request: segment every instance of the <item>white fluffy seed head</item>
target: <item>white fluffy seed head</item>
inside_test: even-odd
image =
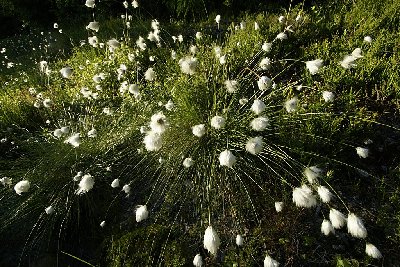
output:
[[[297,207],[301,207],[310,208],[316,206],[317,203],[316,198],[313,194],[311,188],[306,185],[302,185],[301,187],[298,187],[293,190],[292,199],[294,203],[295,203]]]
[[[281,212],[283,210],[284,204],[283,202],[275,202],[275,208],[277,212]]]
[[[269,43],[265,42],[262,46],[262,50],[264,50],[266,52],[270,52],[272,48],[272,43]]]
[[[68,143],[74,147],[79,147],[79,146],[81,143],[80,133],[75,133],[66,140],[65,143]]]
[[[311,75],[314,75],[319,72],[320,69],[323,65],[323,61],[320,59],[315,59],[317,60],[307,61],[305,62],[306,66],[306,68],[310,71]]]
[[[95,183],[93,177],[89,174],[87,174],[83,176],[78,186],[80,187],[76,190],[76,194],[80,195],[81,194],[87,193],[89,191],[93,188],[94,184]]]
[[[322,233],[327,236],[331,233],[334,233],[335,232],[333,227],[330,221],[325,219],[324,219],[321,225],[321,233]]]
[[[205,232],[204,237],[204,248],[208,250],[212,255],[216,255],[218,251],[218,249],[220,245],[220,239],[217,233],[213,228],[212,226],[208,226],[208,227]]]
[[[148,213],[147,206],[145,205],[139,205],[136,209],[136,221],[139,222],[140,222],[148,218]]]
[[[251,110],[257,115],[261,114],[265,109],[266,107],[265,103],[261,100],[259,99],[255,99],[251,107]]]
[[[269,119],[265,117],[258,117],[254,119],[250,122],[250,124],[251,128],[256,131],[264,131],[269,125]]]
[[[270,89],[272,85],[272,81],[269,77],[265,76],[261,76],[259,80],[258,79],[257,83],[259,90],[264,91]]]
[[[21,195],[21,193],[28,192],[28,191],[30,188],[30,182],[27,180],[23,180],[19,182],[14,186],[14,188],[15,192],[19,195]]]
[[[73,69],[70,67],[65,67],[60,70],[61,75],[65,78],[70,78],[73,73]]]
[[[186,168],[190,168],[189,167],[193,166],[194,162],[195,161],[191,158],[185,158],[183,162],[183,166]]]
[[[353,236],[359,238],[365,238],[367,235],[367,231],[361,219],[357,217],[354,213],[349,213],[348,217],[347,218],[347,223],[348,233],[349,233]]]
[[[45,209],[45,213],[49,215],[53,213],[54,212],[54,208],[51,206],[50,206]]]
[[[341,228],[345,225],[346,221],[346,218],[344,214],[337,210],[332,208],[331,210],[330,208],[329,218],[333,227],[336,229],[340,229]]]
[[[243,246],[244,240],[242,236],[243,235],[238,234],[236,237],[236,245],[239,246]]]
[[[236,158],[230,150],[225,150],[221,152],[219,156],[220,165],[223,166],[225,166],[229,168],[233,168],[232,167],[236,162]]]
[[[126,184],[125,184],[122,189],[124,192],[125,193],[129,195],[131,191],[131,189],[130,185]]]
[[[158,133],[156,133],[151,131],[149,132],[148,132],[144,138],[144,142],[146,150],[149,151],[157,151],[161,149],[162,145],[162,136]]]
[[[62,133],[61,129],[56,129],[53,133],[54,136],[58,138],[62,136],[63,135],[63,131]]]
[[[145,79],[148,81],[152,81],[154,80],[156,75],[154,70],[152,69],[154,68],[148,68],[145,73]]]
[[[198,254],[194,257],[193,264],[196,267],[202,267],[203,265],[203,260],[200,254]]]
[[[263,142],[262,137],[259,136],[259,137],[250,138],[247,142],[245,147],[248,152],[254,155],[255,155],[261,152],[263,148]]]
[[[296,97],[294,97],[286,101],[284,105],[287,112],[292,113],[290,112],[295,112],[298,108],[298,98]]]
[[[317,191],[320,198],[324,203],[328,203],[330,202],[332,197],[332,193],[329,190],[329,189],[324,186],[318,186]]]
[[[263,70],[268,70],[271,65],[271,61],[270,58],[266,57],[267,58],[263,58],[260,63],[260,68]],[[261,77],[266,77],[264,76],[263,76]]]
[[[342,67],[346,69],[348,69],[358,66],[355,63],[355,62],[357,58],[351,55],[346,55],[343,60],[339,62]]]
[[[371,257],[376,259],[381,258],[382,258],[382,254],[381,253],[374,245],[370,243],[366,243],[366,246],[365,251],[367,255]]]
[[[222,129],[225,125],[226,121],[225,118],[222,117],[217,115],[218,116],[214,116],[211,120],[211,126],[216,129]]]
[[[120,180],[118,179],[114,179],[111,184],[111,187],[114,188],[121,186],[120,185]]]
[[[322,95],[325,102],[333,102],[334,98],[335,98],[335,94],[333,92],[327,91],[323,91]]]
[[[88,132],[88,136],[89,138],[93,138],[97,137],[97,130],[93,128]]]
[[[321,176],[322,172],[322,169],[321,169],[316,166],[313,166],[305,168],[304,173],[309,183],[312,184],[318,181],[316,180]]]
[[[226,88],[229,93],[233,93],[237,91],[238,87],[237,81],[233,80],[226,80],[224,83]]]
[[[155,113],[157,114],[152,115],[150,123],[150,127],[152,131],[152,132],[160,134],[164,132],[168,127],[169,125],[165,115],[161,112]]]
[[[200,125],[196,125],[192,127],[192,131],[193,135],[198,136],[196,137],[201,137],[205,134],[206,130],[205,128],[205,124],[198,124]]]
[[[370,36],[365,36],[364,38],[364,42],[368,43],[372,43],[373,40],[372,39]]]
[[[279,262],[278,262],[272,258],[268,255],[267,254],[264,260],[264,267],[277,267],[279,266]]]
[[[198,66],[198,62],[197,58],[191,57],[185,57],[187,58],[182,58],[179,62],[179,64],[183,73],[191,75],[195,74],[197,66]]]
[[[367,148],[360,147],[356,147],[356,151],[357,155],[361,158],[367,158],[369,155],[369,149]]]

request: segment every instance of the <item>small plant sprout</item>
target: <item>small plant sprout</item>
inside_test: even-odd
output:
[[[199,137],[199,138],[203,136],[206,132],[205,124],[198,124],[200,125],[196,125],[192,127],[192,132],[194,136]]]
[[[321,225],[321,233],[322,233],[327,236],[332,233],[333,235],[335,232],[335,231],[330,221],[325,219],[324,219]]]
[[[114,179],[111,184],[112,189],[113,188],[116,188],[120,186],[120,180],[118,179]]]
[[[382,254],[381,253],[374,245],[370,243],[366,243],[366,246],[365,251],[367,255],[373,258],[377,259],[382,258]]]
[[[21,194],[29,191],[30,187],[30,182],[27,180],[21,180],[23,181],[19,181],[14,187],[15,192],[19,195],[21,195]]]
[[[106,226],[106,222],[104,221],[103,220],[100,224],[100,227],[103,228]]]
[[[263,148],[263,141],[261,136],[257,136],[259,137],[250,138],[247,142],[245,147],[247,152],[251,153],[251,154],[255,155],[261,152]]]
[[[259,99],[255,99],[251,107],[251,109],[256,115],[260,115],[265,109],[266,107],[265,103],[261,100]]]
[[[236,92],[238,88],[238,84],[236,80],[226,80],[224,83],[228,93],[234,93]]]
[[[200,254],[198,254],[194,257],[193,261],[193,265],[196,267],[202,267],[204,263],[203,264],[203,260]]]
[[[320,198],[323,203],[328,203],[330,202],[333,195],[332,194],[329,190],[329,189],[324,186],[318,186],[317,189],[318,194]]]
[[[349,233],[353,236],[359,238],[366,238],[367,234],[367,231],[361,219],[357,217],[354,213],[349,213],[349,214],[347,218],[347,225],[348,233]]]
[[[238,234],[236,237],[236,245],[240,247],[243,246],[244,240],[242,236],[243,235]]]
[[[208,250],[208,252],[215,256],[217,254],[220,244],[220,239],[217,233],[211,225],[207,227],[207,228],[204,235],[204,248]]]
[[[311,75],[314,75],[318,73],[320,69],[323,65],[323,61],[320,59],[315,59],[317,60],[307,61],[305,62],[306,66],[306,68],[310,71]]]
[[[311,189],[311,188],[306,185],[302,185],[301,187],[298,187],[293,190],[292,199],[294,203],[295,203],[297,207],[301,207],[310,208],[316,206],[317,203],[316,198]]]
[[[145,205],[139,205],[138,207],[137,205],[136,212],[136,222],[140,222],[147,219],[148,217],[149,211],[148,213],[147,206]]]
[[[369,155],[369,150],[368,148],[360,147],[356,147],[356,151],[357,155],[361,158],[367,158]]]
[[[224,151],[220,153],[219,158],[220,166],[225,166],[231,169],[236,162],[236,158],[230,150],[224,150]]]
[[[335,94],[333,92],[327,91],[323,91],[322,94],[324,101],[328,103],[331,102],[333,102],[335,97]]]
[[[264,267],[279,267],[279,262],[278,262],[272,258],[267,254],[264,260]]]
[[[54,212],[54,208],[51,206],[50,206],[45,209],[45,213],[49,215],[53,213]]]
[[[220,129],[224,128],[226,121],[224,117],[216,115],[217,116],[214,116],[211,120],[211,127],[215,128],[216,129]]]
[[[329,218],[332,224],[332,225],[335,229],[339,229],[343,227],[345,224],[347,219],[346,218],[344,214],[337,210],[332,208],[331,210],[330,208]]]
[[[276,212],[278,212],[278,213],[282,211],[284,206],[284,203],[282,202],[275,202],[275,204],[274,204]]]
[[[258,84],[258,88],[262,91],[264,91],[270,89],[272,85],[272,80],[266,76],[261,76],[257,83]]]
[[[76,191],[75,193],[78,195],[80,195],[86,193],[92,189],[95,183],[93,177],[89,174],[85,174],[82,178],[78,185],[79,187]]]
[[[258,131],[264,131],[269,125],[269,119],[266,117],[261,116],[256,118],[255,118],[250,122],[250,126],[253,130]]]
[[[284,106],[287,112],[290,113],[297,111],[298,107],[298,98],[296,97],[294,97],[290,99],[285,102]]]

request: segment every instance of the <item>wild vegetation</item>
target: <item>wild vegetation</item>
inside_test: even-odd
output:
[[[234,11],[218,14],[218,3],[209,10],[197,7],[198,1],[177,1],[175,6],[166,4],[175,14],[194,20],[197,8],[203,17],[195,23],[183,19],[169,22],[148,17],[149,9],[139,1],[118,3],[118,17],[106,18],[107,3],[88,0],[78,6],[80,20],[88,19],[80,28],[54,21],[51,30],[34,30],[29,27],[20,35],[1,40],[0,140],[1,240],[10,244],[1,248],[1,265],[74,266],[325,266],[398,266],[400,238],[399,135],[399,45],[400,1],[329,1],[321,5],[309,3],[289,4],[273,12],[256,12],[252,1],[250,12],[238,16]]]

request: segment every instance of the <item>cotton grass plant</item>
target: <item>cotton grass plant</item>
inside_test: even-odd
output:
[[[84,218],[84,224],[95,232],[116,230],[119,224],[128,224],[137,231],[149,230],[148,239],[155,236],[152,224],[167,221],[174,227],[183,223],[191,232],[191,258],[194,266],[221,261],[221,255],[229,250],[232,242],[241,247],[254,240],[246,235],[249,227],[260,225],[271,214],[283,221],[309,209],[316,210],[315,223],[321,231],[321,238],[339,233],[358,238],[360,244],[366,243],[366,253],[375,259],[382,256],[377,247],[369,243],[368,226],[362,219],[363,209],[350,202],[351,196],[341,194],[340,176],[347,172],[375,177],[363,169],[361,161],[371,156],[357,133],[370,127],[373,116],[365,110],[351,110],[345,103],[347,99],[339,93],[332,97],[330,85],[325,83],[325,75],[331,68],[358,69],[355,65],[340,58],[318,58],[300,49],[293,58],[291,52],[298,36],[309,21],[303,12],[291,12],[270,24],[261,18],[227,26],[218,14],[213,25],[217,33],[195,28],[193,34],[170,33],[163,29],[163,24],[154,20],[147,26],[147,39],[126,29],[124,36],[93,41],[94,34],[101,31],[101,23],[90,22],[88,26],[89,44],[49,77],[43,87],[60,86],[62,90],[42,92],[44,96],[32,96],[31,105],[43,97],[52,101],[37,108],[39,115],[51,121],[39,136],[44,155],[36,169],[27,171],[23,178],[13,177],[13,187],[8,189],[8,197],[19,204],[18,213],[11,216],[11,210],[4,215],[7,228],[30,215],[35,222],[28,237],[27,247],[48,232],[58,232],[54,240],[61,239],[62,233],[78,233],[79,229],[72,230],[76,218]],[[271,247],[259,248],[257,262],[266,266],[275,266],[286,261],[284,253]],[[148,248],[146,264],[150,266],[161,262],[170,236],[170,231],[161,250],[152,245]],[[141,5],[135,0],[132,8],[126,5],[125,19]],[[363,62],[358,49],[351,57],[357,57],[357,66]],[[85,5],[90,9],[96,10],[95,1],[88,0]],[[85,53],[94,57],[84,61]]]

